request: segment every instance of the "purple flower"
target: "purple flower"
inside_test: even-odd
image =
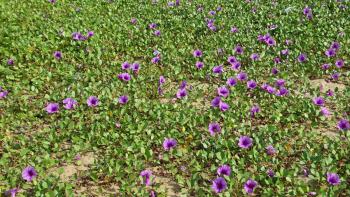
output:
[[[56,0],[48,0],[49,2],[53,4],[56,3]]]
[[[253,90],[251,89],[255,89],[257,87],[257,83],[253,80],[249,80],[247,83],[247,88]]]
[[[88,39],[89,38],[93,36],[94,34],[94,32],[93,31],[89,31],[87,34]]]
[[[187,85],[187,80],[186,82],[185,80],[181,82],[179,89],[185,89]]]
[[[134,72],[138,72],[140,69],[140,64],[136,62],[132,64],[131,67],[131,68]]]
[[[231,31],[230,29],[231,33],[237,33],[238,32],[238,28],[236,27],[231,27]]]
[[[255,188],[257,187],[258,183],[255,181],[251,179],[250,179],[244,184],[244,188],[245,190],[248,194],[252,194],[253,193]]]
[[[154,33],[155,36],[160,36],[161,33],[160,30],[155,30]]]
[[[269,155],[274,155],[276,152],[275,148],[271,145],[270,145],[266,147],[266,153]]]
[[[312,10],[310,9],[312,8],[306,7],[305,7],[303,11],[303,14],[306,15],[310,14]]]
[[[180,99],[187,96],[187,92],[186,89],[179,89],[176,94],[176,96],[179,100]]]
[[[136,24],[137,23],[137,19],[135,18],[133,18],[129,21],[133,24]]]
[[[212,73],[219,74],[223,73],[223,66],[222,65],[218,65],[218,66],[213,67],[212,71],[214,72]]]
[[[333,186],[339,185],[341,182],[340,177],[335,173],[327,173],[327,179],[328,183],[332,185]]]
[[[332,57],[336,55],[336,53],[334,49],[329,49],[325,51],[325,55],[328,57]]]
[[[193,56],[196,57],[201,57],[202,55],[202,51],[198,49],[197,49],[193,51]]]
[[[276,68],[272,68],[271,73],[274,75],[278,74],[279,70]]]
[[[281,51],[281,54],[284,55],[289,55],[289,50],[287,49],[285,49]]]
[[[13,188],[9,190],[4,193],[6,197],[7,196],[15,197],[17,193],[19,190],[18,188]]]
[[[157,57],[152,58],[151,62],[154,64],[156,64],[160,61],[160,57],[159,56],[155,56]]]
[[[164,76],[160,76],[159,79],[159,84],[161,85],[165,83],[165,77]]]
[[[338,80],[340,76],[340,74],[336,72],[337,73],[333,73],[331,76],[332,79],[334,80]]]
[[[217,13],[215,11],[209,11],[209,15],[213,16]]]
[[[72,35],[72,39],[76,41],[81,41],[87,39],[79,32],[73,32]]]
[[[232,64],[238,61],[237,60],[234,56],[229,56],[227,60],[230,64]]]
[[[211,101],[211,105],[214,107],[219,107],[219,106],[221,102],[221,97],[216,97]]]
[[[154,23],[150,23],[152,24],[149,24],[149,28],[151,29],[155,29],[157,26],[158,25]]]
[[[334,92],[330,89],[326,92],[326,95],[330,97],[334,96]]]
[[[231,77],[229,79],[228,77],[226,84],[229,86],[235,86],[237,84],[237,80],[235,78]]]
[[[237,74],[236,78],[240,81],[244,81],[248,79],[248,77],[246,73],[245,72],[241,72]]]
[[[286,88],[282,87],[277,91],[276,96],[285,96],[289,94],[289,92]]]
[[[10,58],[7,62],[8,65],[13,65],[14,64],[14,60]]]
[[[219,133],[221,133],[221,128],[219,124],[215,122],[211,123],[210,122],[208,129],[210,133],[211,136],[213,136]]]
[[[219,105],[220,110],[223,111],[223,112],[228,110],[229,109],[229,105],[228,104],[224,102],[220,102]]]
[[[250,59],[251,57],[252,61],[258,61],[260,58],[259,54],[255,53],[253,53],[252,55],[251,53]]]
[[[173,2],[168,2],[168,6],[171,7],[175,5],[175,3]]]
[[[163,143],[163,148],[167,151],[168,151],[173,148],[177,145],[177,141],[175,139],[171,138],[166,138]]]
[[[328,63],[324,64],[320,67],[324,70],[326,70],[330,68],[330,64],[326,64]]]
[[[46,110],[49,114],[56,113],[59,111],[59,104],[57,103],[50,103],[46,106]]]
[[[1,91],[1,88],[0,89],[1,93],[0,91],[0,99],[2,99],[6,98],[7,94],[8,96],[8,91]]]
[[[90,96],[87,100],[87,105],[90,107],[95,107],[99,105],[99,101],[97,97],[93,96]]]
[[[258,105],[254,105],[250,110],[250,113],[251,117],[255,117],[255,114],[259,112],[260,112],[260,107]]]
[[[265,41],[265,43],[269,46],[275,46],[276,45],[276,41],[271,37],[268,37]]]
[[[129,81],[131,78],[131,76],[127,73],[122,73],[118,75],[118,78],[121,80],[125,81]]]
[[[157,193],[153,190],[151,190],[150,193],[149,197],[157,197]]]
[[[337,42],[332,42],[331,47],[329,47],[337,51],[340,49],[340,44]]]
[[[305,62],[307,59],[307,58],[306,54],[300,54],[298,57],[298,61],[301,63]]]
[[[58,60],[60,60],[62,57],[62,53],[59,51],[55,51],[54,53],[54,57]]]
[[[220,87],[217,89],[217,91],[218,95],[222,97],[227,97],[229,94],[229,90],[224,86]]]
[[[339,129],[344,131],[349,130],[350,130],[350,125],[349,121],[345,119],[341,119],[338,123],[338,127]]]
[[[150,179],[152,175],[152,171],[148,170],[143,170],[140,174],[140,175],[143,179],[143,184],[146,184],[144,185],[149,186],[151,183],[151,179]]]
[[[236,70],[236,71],[240,69],[241,65],[242,64],[238,61],[235,62],[231,64],[231,68],[232,70]]]
[[[235,50],[235,53],[238,54],[243,54],[244,50],[241,46],[237,45],[234,50]]]
[[[238,142],[239,147],[244,148],[242,149],[247,149],[252,146],[252,138],[251,138],[247,136],[241,136],[239,139],[239,144]]]
[[[316,196],[318,194],[315,192],[308,192],[308,194],[306,195],[311,196]]]
[[[331,113],[329,111],[326,107],[321,107],[321,113],[322,115],[327,117],[330,116]]]
[[[214,181],[213,179],[212,186],[211,188],[214,190],[215,193],[220,193],[224,191],[226,188],[227,190],[227,184],[224,178],[220,177],[216,178]]]
[[[268,93],[273,94],[274,94],[276,90],[275,89],[274,87],[267,85],[266,90]]]
[[[317,97],[313,98],[313,103],[318,106],[324,106],[325,101],[324,100],[322,97]]]
[[[121,103],[122,105],[127,103],[128,101],[128,96],[124,95],[122,96],[120,96],[118,102],[119,100],[120,105]]]
[[[274,177],[275,176],[275,172],[271,169],[268,169],[267,171],[267,175],[270,177]]]
[[[127,61],[125,62],[123,62],[121,66],[123,70],[126,70],[130,68],[131,66]]]
[[[25,168],[22,172],[22,178],[27,181],[28,181],[28,182],[33,180],[37,175],[37,173],[34,168],[35,167],[29,166]]]
[[[277,85],[275,86],[282,87],[285,85],[285,80],[281,79],[277,79],[275,83]]]
[[[344,60],[340,59],[336,61],[335,64],[337,68],[342,68],[344,65]]]
[[[197,61],[195,65],[198,69],[202,69],[204,67],[204,63],[200,61]]]
[[[221,175],[227,176],[230,176],[231,172],[231,169],[229,165],[224,165],[220,166],[217,170],[217,174],[220,176]]]
[[[64,108],[70,110],[75,108],[77,104],[77,101],[72,98],[67,98],[63,100]]]
[[[281,63],[281,59],[279,57],[275,57],[274,60],[275,65],[276,64],[280,64]]]

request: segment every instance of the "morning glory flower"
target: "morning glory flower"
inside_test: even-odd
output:
[[[202,51],[198,49],[197,49],[193,51],[193,56],[196,57],[201,57],[202,55]]]
[[[340,59],[336,61],[335,64],[337,68],[342,68],[344,65],[344,60]]]
[[[338,124],[338,128],[343,131],[350,130],[350,125],[349,121],[345,119],[340,119],[342,120],[339,120]]]
[[[250,179],[244,184],[244,188],[245,190],[248,194],[252,194],[257,186],[258,184],[257,182],[251,179]]]
[[[204,63],[199,61],[197,61],[195,65],[198,69],[202,69],[204,67]]]
[[[59,110],[59,104],[57,103],[49,103],[46,107],[46,109],[47,113],[52,114],[53,113],[57,113]]]
[[[128,101],[128,96],[124,95],[122,96],[120,96],[118,100],[119,103],[123,105],[127,103]]]
[[[247,149],[252,146],[253,142],[252,138],[251,138],[247,136],[242,136],[239,138],[239,142],[238,144],[240,148]]]
[[[140,174],[140,175],[143,179],[143,184],[145,184],[147,186],[151,185],[151,179],[150,179],[152,175],[152,171],[150,170],[143,170]]]
[[[223,73],[223,66],[221,65],[220,65],[213,67],[213,69],[212,70],[214,74],[219,74]]]
[[[215,136],[216,134],[221,133],[221,128],[219,124],[215,122],[211,123],[210,122],[208,129],[209,131],[211,136]]]
[[[313,99],[313,103],[318,106],[324,106],[325,101],[324,100],[322,97],[316,97]]]
[[[237,80],[235,78],[231,77],[229,79],[228,77],[226,84],[229,86],[235,86],[237,84]]]
[[[305,62],[307,59],[307,58],[306,54],[300,54],[298,57],[298,61],[301,63]]]
[[[234,50],[235,50],[236,54],[241,54],[239,55],[243,54],[244,50],[241,46],[237,45]]]
[[[246,73],[245,72],[241,72],[237,74],[236,78],[240,81],[244,81],[248,79],[248,77]]]
[[[218,95],[222,97],[227,97],[229,94],[229,90],[224,86],[220,87],[217,89],[217,91]]]
[[[269,155],[274,155],[276,152],[275,148],[271,145],[270,145],[266,147],[266,153]]]
[[[163,148],[167,151],[168,151],[173,148],[177,145],[177,141],[175,139],[171,138],[166,138],[163,143]]]
[[[187,96],[187,92],[186,89],[179,89],[176,94],[176,96],[179,100],[180,99]]]
[[[131,66],[127,61],[125,62],[123,62],[121,66],[123,70],[126,70],[130,68]]]
[[[93,96],[90,96],[87,100],[87,105],[90,107],[95,107],[99,105],[99,101],[97,97]]]
[[[13,188],[9,190],[4,193],[6,197],[7,196],[15,197],[17,193],[19,190],[18,188]]]
[[[211,188],[213,189],[215,193],[220,193],[224,191],[226,188],[227,190],[227,184],[224,178],[220,177],[216,178],[215,180],[213,180]]]
[[[37,175],[37,173],[35,169],[33,168],[35,167],[29,166],[25,168],[22,172],[22,178],[27,181],[29,182],[33,180]]]
[[[335,173],[327,173],[327,181],[330,185],[335,186],[340,184],[341,182],[339,175]]]
[[[220,166],[217,170],[217,174],[220,176],[221,175],[227,176],[230,176],[231,172],[231,169],[229,165],[224,165]]]
[[[228,104],[224,102],[220,102],[219,105],[220,110],[223,111],[223,112],[228,110],[229,109],[229,105]]]
[[[13,65],[14,64],[14,60],[10,58],[9,60],[8,58],[7,64],[9,65]]]
[[[62,57],[62,53],[59,51],[55,51],[54,53],[54,57],[58,60],[60,60]]]
[[[255,89],[257,87],[257,83],[253,80],[249,80],[247,83],[247,88],[253,90],[251,89]]]
[[[219,107],[219,106],[221,102],[221,97],[217,96],[219,97],[215,97],[211,102],[211,106],[214,107]]]
[[[67,98],[63,100],[64,108],[70,110],[75,108],[77,104],[77,101],[72,98]]]

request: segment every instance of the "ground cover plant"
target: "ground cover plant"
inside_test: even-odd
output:
[[[350,3],[346,0],[313,1],[295,0],[274,1],[236,0],[219,1],[205,0],[144,1],[128,0],[25,0],[0,0],[0,193],[5,196],[250,196],[350,196],[350,36]]]

